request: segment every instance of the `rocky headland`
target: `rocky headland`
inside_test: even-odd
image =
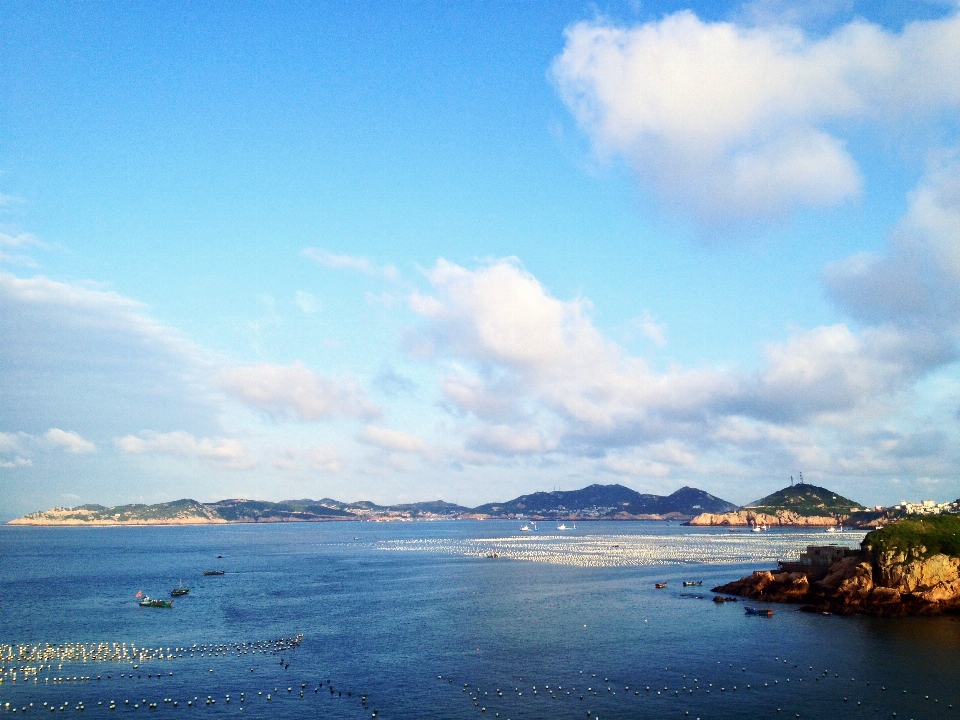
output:
[[[859,551],[841,558],[831,565],[821,580],[811,580],[813,573],[797,572],[758,571],[742,579],[714,588],[714,592],[736,595],[762,601],[802,604],[801,610],[847,615],[854,614],[893,617],[912,615],[931,615],[960,611],[960,517],[948,515],[922,518],[908,518],[869,533],[864,540]]]
[[[806,516],[793,511],[780,509],[771,514],[744,509],[732,512],[718,514],[712,513],[703,513],[690,520],[687,524],[693,526],[744,526],[765,525],[769,527],[786,526],[795,527],[799,526],[822,527],[837,526],[849,519],[849,515],[814,515]]]

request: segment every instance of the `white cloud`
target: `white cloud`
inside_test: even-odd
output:
[[[656,322],[656,319],[649,311],[645,310],[642,315],[634,320],[634,323],[644,336],[660,348],[667,344],[666,335],[666,324]]]
[[[385,450],[407,453],[422,453],[428,449],[427,444],[417,436],[407,432],[371,425],[367,425],[361,433],[359,439],[364,442],[381,448]]]
[[[223,438],[197,438],[185,431],[177,431],[162,433],[146,430],[138,436],[130,435],[114,439],[116,446],[123,452],[133,454],[158,454],[184,458],[195,458],[216,462],[232,469],[250,469],[257,463],[248,457],[245,445],[238,440]]]
[[[32,460],[22,455],[23,439],[30,437],[23,433],[18,433],[0,432],[0,468],[9,469],[21,467],[27,467],[33,465]]]
[[[491,452],[508,455],[513,454],[544,453],[556,449],[557,443],[556,438],[547,437],[542,431],[534,427],[520,427],[502,424],[480,426],[468,440],[468,447],[483,452]]]
[[[393,265],[388,265],[377,267],[366,258],[351,256],[343,254],[334,254],[324,250],[308,247],[303,250],[302,254],[309,259],[323,266],[335,269],[349,269],[373,276],[379,276],[392,281],[399,279],[399,271]]]
[[[777,214],[798,206],[830,206],[856,196],[861,190],[860,171],[838,134],[846,121],[881,121],[903,113],[915,117],[960,105],[960,14],[934,21],[909,23],[898,35],[863,21],[850,22],[824,38],[808,38],[799,29],[785,26],[746,27],[727,22],[704,22],[687,10],[629,29],[604,20],[579,23],[568,28],[566,46],[552,67],[561,95],[600,152],[623,154],[635,167],[642,183],[655,187],[664,198],[708,219]]]
[[[932,444],[911,411],[915,384],[953,357],[944,353],[942,338],[886,324],[855,331],[843,323],[796,331],[785,341],[767,344],[756,371],[671,368],[660,372],[603,337],[586,314],[590,304],[581,299],[565,301],[553,297],[510,258],[470,270],[442,260],[426,273],[434,294],[414,296],[409,306],[423,317],[414,345],[430,348],[431,360],[450,367],[441,377],[441,390],[465,443],[460,460],[485,464],[493,457],[541,456],[552,453],[599,459],[601,468],[637,477],[756,476],[762,467],[813,468],[843,476],[931,465]],[[900,424],[904,428],[891,435],[866,433]]]
[[[835,300],[858,320],[873,324],[890,323],[904,330],[911,329],[915,332],[930,332],[949,339],[951,343],[960,338],[960,183],[960,162],[953,158],[932,172],[911,195],[908,213],[892,234],[888,249],[882,254],[860,254],[827,267],[825,274],[827,286]]]
[[[304,312],[310,314],[316,313],[320,311],[321,307],[320,301],[313,295],[307,292],[298,290],[295,294],[295,304]]]
[[[62,430],[58,428],[51,428],[44,436],[49,442],[57,446],[62,447],[67,451],[74,454],[84,454],[91,453],[96,451],[96,447],[93,443],[83,439],[80,435],[75,432]]]
[[[336,474],[341,472],[344,462],[343,455],[335,447],[329,446],[319,446],[310,449],[305,453],[311,468],[320,472]]]
[[[207,381],[212,359],[174,329],[159,323],[148,315],[144,305],[118,294],[38,277],[24,279],[0,272],[0,337],[16,338],[16,342],[0,342],[0,388],[5,422],[14,427],[68,427],[84,436],[94,428],[118,434],[135,427],[191,425],[191,431],[216,425],[216,399]]]
[[[260,363],[225,369],[217,375],[216,381],[238,399],[275,417],[295,417],[305,421],[311,421],[339,416],[343,417],[370,418],[379,414],[379,408],[368,399],[366,391],[351,377],[331,378],[320,376],[298,360],[288,366]]]

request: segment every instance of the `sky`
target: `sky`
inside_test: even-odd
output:
[[[615,483],[661,495],[689,484],[739,504],[760,498],[800,476],[869,505],[960,495],[960,5],[934,1],[570,2],[0,3],[0,520],[55,506],[227,498],[372,500],[381,504],[439,499],[473,506],[536,491]]]

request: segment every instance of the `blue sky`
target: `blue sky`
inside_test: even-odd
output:
[[[472,505],[542,489],[619,482],[642,491],[667,493],[689,483],[739,503],[762,497],[798,473],[867,503],[959,496],[960,168],[957,157],[960,75],[960,14],[952,3],[765,2],[746,3],[548,3],[8,4],[0,10],[0,492],[5,517],[55,505],[196,499],[322,497],[396,502],[440,498]]]

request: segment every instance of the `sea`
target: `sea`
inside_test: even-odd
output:
[[[0,715],[67,713],[91,717],[131,716],[211,718],[467,718],[507,720],[662,718],[713,720],[736,718],[960,718],[960,623],[954,617],[882,619],[804,613],[789,605],[772,605],[772,617],[746,614],[744,601],[713,603],[710,588],[795,555],[809,544],[858,545],[864,534],[780,529],[757,533],[656,522],[584,522],[563,531],[546,522],[526,533],[517,521],[351,522],[107,528],[1,527],[0,539]],[[168,608],[139,607],[137,594],[166,599],[181,582],[191,590]],[[224,570],[224,575],[205,576],[203,570]]]

